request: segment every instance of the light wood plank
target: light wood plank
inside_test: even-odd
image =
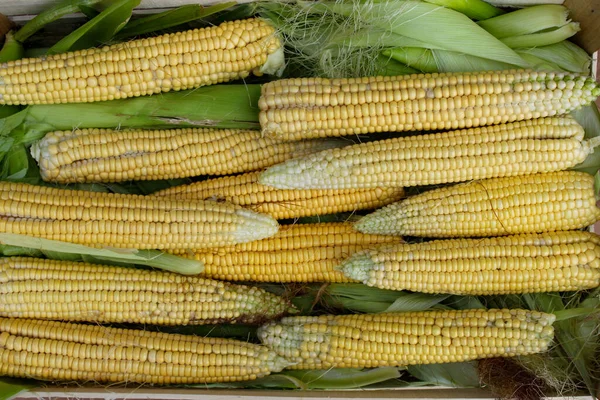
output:
[[[571,18],[575,21],[579,22],[582,29],[574,38],[575,42],[591,54],[600,49],[600,0],[565,0],[564,4],[571,12]]]

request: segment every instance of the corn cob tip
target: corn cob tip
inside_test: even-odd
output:
[[[277,336],[273,335],[271,331],[275,331],[281,333],[281,325],[279,325],[277,321],[271,321],[260,326],[257,330],[257,336],[261,343],[266,346],[270,348],[277,343]],[[289,363],[290,366],[293,363]]]
[[[335,269],[340,271],[348,278],[362,282],[366,284],[370,276],[369,272],[374,268],[375,264],[370,255],[368,250],[356,253],[345,260],[338,266]]]
[[[238,216],[242,217],[243,221],[233,235],[237,243],[243,243],[268,238],[275,235],[279,229],[279,225],[276,219],[268,215],[241,208],[235,211]]]
[[[236,323],[260,325],[270,321],[277,320],[285,316],[297,314],[299,311],[291,302],[275,294],[266,291],[255,286],[249,288],[242,286],[244,288],[249,290],[248,302],[247,307],[250,311],[244,316],[237,319]]]
[[[265,362],[266,366],[270,371],[272,373],[280,372],[293,364],[293,363],[269,349],[269,354],[267,359]]]
[[[402,223],[401,210],[387,206],[386,206],[362,217],[353,225],[355,229],[362,233],[390,235],[399,234],[396,232],[402,232],[402,227],[398,225]],[[383,224],[384,226],[380,223],[383,221],[395,221],[395,225],[394,223]],[[398,203],[392,203],[392,205],[397,204]]]
[[[600,146],[600,136],[596,136],[584,141],[583,142],[582,148],[586,151],[588,155],[593,153],[594,152],[596,147]]]
[[[275,48],[275,50],[268,55],[265,63],[259,67],[252,71],[255,76],[261,76],[264,74],[273,75],[278,77],[282,75],[285,67],[285,59],[283,47],[281,45],[281,40],[277,38],[273,40],[278,44]]]
[[[289,171],[288,163],[284,162],[273,166],[268,168],[259,175],[258,181],[260,184],[278,189],[296,189],[297,187],[294,183],[295,174]]]

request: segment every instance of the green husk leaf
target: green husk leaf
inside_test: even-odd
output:
[[[470,309],[485,309],[486,307],[477,296],[459,296],[455,295],[450,297],[444,301],[444,304],[449,306],[453,309],[461,310]]]
[[[25,177],[28,171],[29,165],[29,157],[27,149],[23,145],[19,145],[11,148],[6,159],[6,163],[3,165],[2,172],[2,176],[6,175],[6,180],[17,180],[21,179]]]
[[[417,39],[404,36],[386,30],[380,27],[359,29],[354,32],[350,32],[345,36],[340,35],[331,38],[331,44],[347,46],[352,48],[373,47],[411,47],[431,49],[440,49],[441,47],[433,43],[427,43]]]
[[[497,61],[457,52],[434,49],[432,53],[439,72],[458,72],[504,70],[514,68],[512,65]]]
[[[365,369],[349,369],[311,370],[291,370],[271,375],[251,381],[213,384],[203,385],[200,387],[213,388],[247,388],[280,389],[292,389],[311,390],[320,389],[324,390],[347,389],[355,389],[388,381],[398,379],[401,375],[400,369],[392,367],[383,367],[385,368]]]
[[[411,47],[403,47],[401,48],[393,48],[382,51],[382,54],[408,66],[423,72],[438,72],[438,67],[431,50],[423,48]]]
[[[382,312],[389,308],[396,300],[400,296],[404,295],[404,292],[380,289],[356,283],[331,284],[327,287],[325,292],[326,296],[323,300],[327,306],[341,307],[346,310],[355,312],[372,313]]]
[[[521,48],[527,48],[539,46],[544,46],[557,43],[566,40],[580,31],[579,23],[573,22],[553,30],[525,35],[507,37],[500,40],[509,47],[514,49]]]
[[[84,5],[81,5],[78,7],[80,12],[84,14],[88,19],[92,19],[99,15],[100,11],[96,10],[95,8]]]
[[[516,50],[518,54],[520,54],[523,59],[530,63],[532,69],[539,71],[561,71],[562,69],[557,65],[549,61],[528,53],[522,53]]]
[[[377,75],[388,76],[395,76],[411,74],[419,73],[419,70],[415,69],[393,59],[382,54],[374,61],[378,66],[375,71],[376,71]]]
[[[130,19],[133,9],[138,6],[141,0],[116,0],[112,5],[104,10],[94,18],[61,40],[49,49],[48,54],[55,54],[94,47],[100,44],[104,44],[114,37],[115,34],[121,30]]]
[[[381,55],[390,59],[390,53],[381,53],[389,48],[410,47],[424,49],[436,49],[464,53],[502,62],[512,68],[529,66],[523,59],[464,15],[453,10],[432,4],[408,0],[354,0],[346,2],[319,2],[299,1],[292,3],[266,3],[259,6],[260,15],[272,22],[283,34],[285,45],[289,49],[288,60],[294,74],[301,76],[311,75],[329,77],[369,76],[382,74],[378,60]],[[398,58],[400,64],[407,65]],[[432,65],[428,70],[434,70]]]
[[[524,67],[529,67],[516,53],[505,46],[494,37],[464,15],[453,10],[425,3],[408,0],[403,1],[392,0],[380,2],[357,4],[322,2],[318,5],[335,13],[361,21],[366,21],[367,25],[384,26],[391,32],[428,43],[432,43],[446,50],[450,50]]]
[[[21,59],[24,55],[25,50],[20,42],[16,40],[12,31],[7,33],[4,37],[4,43],[0,52],[0,63]]]
[[[15,39],[20,42],[25,42],[30,36],[48,24],[61,18],[66,15],[75,13],[81,10],[81,7],[90,7],[100,3],[104,0],[64,0],[59,2],[52,7],[42,12],[25,24],[15,35]]]
[[[588,75],[590,71],[592,59],[587,52],[572,42],[566,40],[550,45],[516,50],[522,57],[526,54],[532,55],[551,63],[566,71]]]
[[[446,7],[462,13],[463,14],[474,20],[484,20],[495,17],[504,13],[503,11],[482,0],[424,0],[424,1]]]
[[[447,299],[451,295],[437,295],[421,293],[408,293],[400,292],[401,294],[384,312],[404,312],[421,311],[429,309]]]
[[[401,375],[399,368],[391,367],[382,367],[384,368],[366,369],[362,370],[349,368],[345,369],[313,370],[294,370],[286,371],[285,375],[293,377],[304,382],[306,389],[325,389],[329,390],[338,389],[354,389],[389,380],[399,378]]]
[[[556,321],[562,321],[567,320],[573,318],[584,317],[588,317],[593,314],[600,313],[600,309],[583,307],[576,308],[571,308],[559,311],[555,311],[554,313],[556,316]]]
[[[498,39],[514,36],[521,36],[564,26],[568,23],[568,8],[558,5],[539,5],[518,10],[483,21],[477,23],[483,28]]]
[[[575,317],[554,322],[555,338],[557,345],[570,361],[585,384],[590,394],[595,394],[597,379],[591,373],[596,361],[596,355],[600,345],[598,333],[600,322],[589,318],[587,314],[584,319]],[[520,297],[527,303],[530,309],[551,313],[557,313],[559,314],[568,309],[559,294],[539,293],[534,294],[525,294]]]
[[[0,120],[0,138],[10,136],[20,143],[30,144],[42,138],[47,132],[55,130],[71,130],[75,128],[102,128],[117,129],[134,128],[145,129],[156,128],[194,127],[259,129],[257,104],[260,94],[260,85],[211,85],[188,91],[172,92],[154,96],[148,96],[103,102],[72,104],[34,105],[7,119]]]
[[[210,6],[205,6],[193,4],[186,5],[170,10],[154,14],[128,22],[126,26],[116,35],[115,39],[120,40],[134,36],[142,35],[147,33],[160,31],[206,17],[225,10],[237,4],[234,0]]]
[[[425,365],[408,366],[407,371],[415,377],[426,384],[439,386],[462,387],[479,387],[479,379],[475,362],[464,362],[460,363],[431,364]]]
[[[303,382],[291,376],[289,376],[283,373],[279,373],[260,378],[250,381],[205,384],[201,385],[191,385],[187,387],[196,387],[212,389],[236,389],[240,388],[255,389],[298,389],[305,390],[306,386]]]
[[[37,386],[29,381],[18,379],[14,379],[6,377],[0,377],[0,400],[8,400],[14,397],[23,392],[36,387]]]
[[[564,0],[486,0],[486,2],[498,7],[523,7],[540,5],[549,4],[553,4],[562,5],[564,2]]]
[[[575,118],[580,125],[582,125],[585,131],[585,137],[589,139],[600,135],[600,112],[595,104],[590,104],[571,112],[570,115]],[[588,156],[584,162],[571,169],[579,171],[586,172],[595,175],[600,168],[600,148],[596,147],[593,153]]]
[[[17,113],[22,110],[22,106],[3,105],[1,106],[0,107],[0,123],[1,125],[1,120],[9,116]]]
[[[155,250],[94,248],[83,245],[33,237],[19,234],[4,233],[0,233],[0,244],[46,251],[75,254],[85,254],[103,260],[148,266],[186,275],[193,275],[201,273],[204,267],[202,262],[173,255]]]

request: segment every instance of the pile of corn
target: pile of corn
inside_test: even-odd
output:
[[[504,309],[309,316],[289,316],[298,312],[288,300],[254,286],[228,282],[358,282],[382,288],[423,292],[480,295],[580,290],[600,286],[600,238],[582,230],[600,219],[591,175],[567,170],[583,161],[599,142],[585,139],[582,127],[565,113],[594,101],[600,89],[592,79],[567,73],[516,70],[500,72],[457,73],[347,79],[282,79],[263,84],[260,102],[261,131],[205,129],[187,129],[138,131],[97,129],[50,133],[31,149],[45,181],[56,184],[167,179],[205,175],[225,175],[143,196],[92,192],[5,182],[0,183],[0,232],[22,234],[102,248],[157,249],[201,260],[206,268],[201,276],[26,257],[6,257],[0,260],[0,375],[53,380],[171,384],[251,380],[285,369],[365,368],[461,361],[544,352],[553,340],[554,315],[519,309]],[[88,102],[154,94],[212,84],[255,74],[282,45],[272,27],[257,18],[173,35],[37,59],[24,59],[0,65],[0,104]],[[258,324],[261,344],[100,326],[113,323],[177,325],[237,322]],[[357,222],[280,225],[279,220],[359,210],[372,210]],[[433,132],[351,145],[335,136],[418,130]],[[405,198],[404,187],[451,184]],[[405,243],[401,236],[434,238],[420,243]]]

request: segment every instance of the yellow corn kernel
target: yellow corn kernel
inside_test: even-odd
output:
[[[153,193],[154,196],[165,196],[185,200],[224,200],[279,219],[290,219],[308,216],[329,214],[366,209],[375,209],[399,200],[403,197],[404,191],[401,187],[362,189],[330,190],[290,190],[278,189],[258,183],[259,172],[252,172],[235,176],[217,178],[169,188]]]
[[[584,161],[600,141],[600,139],[584,140],[584,129],[571,117],[551,117],[485,127],[367,142],[312,154],[299,158],[291,159],[267,169],[259,178],[259,183],[281,189],[362,189],[367,188],[420,186],[553,171],[568,169]]]
[[[0,232],[20,234],[87,245],[94,247],[109,247],[147,249],[198,248],[228,245],[270,237],[278,231],[278,222],[272,218],[225,202],[201,201],[184,201],[136,195],[94,192],[46,187],[0,181]]]
[[[260,75],[268,59],[274,64],[272,69],[276,71],[283,62],[281,42],[275,33],[275,29],[263,20],[256,18],[226,22],[216,26],[126,42],[114,45],[65,53],[38,58],[27,58],[0,64],[0,104],[42,104],[91,102],[112,100],[194,88],[243,78],[254,72]]]
[[[221,175],[258,170],[292,158],[303,156],[342,145],[342,141],[331,139],[321,139],[302,141],[287,141],[263,137],[259,131],[230,129],[189,128],[185,129],[151,130],[128,130],[88,129],[50,132],[42,139],[31,146],[31,153],[39,164],[41,176],[45,181],[61,183],[114,182],[133,180],[161,180],[206,175]]]
[[[108,383],[130,382],[165,385],[239,381],[256,379],[281,370],[289,364],[286,360],[262,346],[237,340],[165,333],[59,322],[22,319],[0,318],[0,376],[6,376],[55,381],[90,381]]]
[[[94,264],[23,257],[0,257],[0,317],[47,319],[67,321],[86,321],[100,323],[138,323],[158,325],[178,325],[228,323],[255,323],[279,317],[293,309],[286,300],[255,287],[237,285],[193,276],[184,276],[168,272],[104,266]]]
[[[419,312],[288,317],[262,326],[257,333],[262,343],[293,363],[289,369],[369,368],[469,361],[478,359],[496,357],[510,357],[546,351],[553,338],[554,315],[534,311],[514,309],[492,310],[477,309],[465,310],[423,311]]]
[[[279,232],[271,238],[233,246],[191,251],[179,250],[174,252],[203,262],[204,266],[203,277],[232,281],[287,282],[346,282],[350,280],[334,269],[343,259],[360,250],[385,243],[396,243],[401,240],[392,236],[363,234],[354,230],[351,223],[318,223],[314,224],[304,224],[282,225]]]
[[[446,293],[460,295],[486,295],[565,291],[574,291],[594,288],[600,285],[600,237],[593,233],[581,231],[561,231],[541,234],[526,234],[491,238],[440,240],[411,244],[397,243],[364,250],[356,253],[343,262],[339,269],[348,277],[378,288],[396,290],[406,290],[429,293]]]
[[[299,78],[279,80],[263,85],[260,103],[260,122],[264,133],[294,139],[382,132],[428,130],[443,130],[476,127],[563,114],[591,102],[600,95],[600,89],[593,78],[569,73],[525,70],[418,74],[399,76],[387,76],[335,79],[315,78]]]
[[[389,205],[363,217],[355,225],[356,229],[365,233],[410,236],[441,237],[476,237],[548,232],[581,229],[593,224],[600,219],[600,209],[596,205],[593,176],[586,173],[573,171],[561,171],[502,178],[494,178],[463,183],[448,187],[431,190]]]

